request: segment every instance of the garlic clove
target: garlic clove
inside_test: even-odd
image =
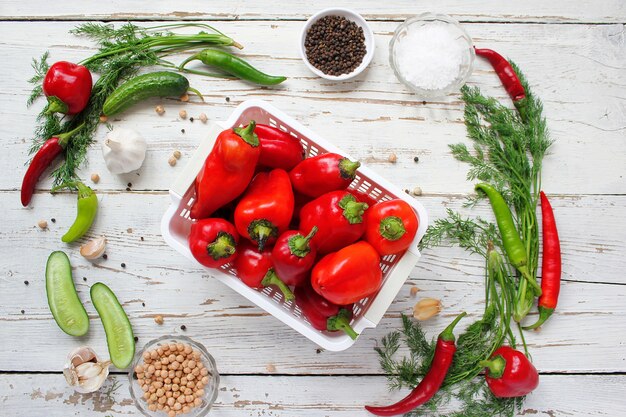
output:
[[[85,258],[89,260],[94,260],[100,258],[104,253],[106,249],[106,239],[103,235],[99,237],[91,240],[80,247],[80,254]]]
[[[104,383],[109,373],[110,361],[101,362],[95,353],[91,348],[85,346],[76,349],[68,354],[68,361],[63,369],[63,373],[68,384],[73,387],[77,392],[86,393],[97,391]]]
[[[441,311],[442,307],[441,301],[433,298],[424,298],[419,301],[414,307],[413,314],[414,318],[421,321],[427,320],[436,315]]]

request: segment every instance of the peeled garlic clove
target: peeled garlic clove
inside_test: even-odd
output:
[[[414,307],[413,314],[414,318],[421,321],[429,319],[434,316],[438,314],[441,310],[442,306],[441,301],[436,299],[430,298],[424,298],[419,301]]]
[[[102,236],[91,240],[80,247],[80,254],[85,258],[89,260],[93,260],[99,258],[104,254],[106,247],[106,237]]]
[[[68,361],[63,369],[63,373],[68,384],[73,387],[77,392],[86,393],[97,391],[104,383],[109,373],[110,361],[100,362],[98,357],[91,348],[85,346],[76,349],[68,355]]]

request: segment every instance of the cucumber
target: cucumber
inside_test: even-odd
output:
[[[181,97],[189,88],[189,81],[183,76],[174,72],[164,71],[160,71],[151,73],[140,75],[125,82],[116,88],[106,100],[103,106],[103,114],[106,116],[112,116],[120,113],[137,103],[146,99],[154,97],[163,97],[170,96]]]
[[[48,303],[49,307],[58,326],[66,333],[73,336],[83,336],[88,332],[89,326],[89,318],[84,307],[79,298],[75,288],[72,276],[71,265],[69,259],[65,253],[61,251],[56,251],[51,253],[47,261],[45,274],[46,278],[46,290]]]
[[[110,357],[113,364],[119,369],[123,369],[130,365],[135,353],[135,343],[132,327],[126,314],[115,295],[105,284],[98,282],[91,287],[90,292],[91,299],[99,315],[106,333],[107,343]]]

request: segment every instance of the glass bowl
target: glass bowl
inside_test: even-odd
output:
[[[187,413],[179,414],[182,417],[200,417],[208,414],[217,397],[220,379],[214,359],[203,345],[185,336],[174,336],[168,335],[153,340],[147,343],[135,356],[128,373],[130,394],[136,406],[143,415],[150,417],[167,417],[167,413],[161,410],[153,411],[149,410],[147,402],[143,397],[144,393],[136,378],[134,369],[138,364],[143,363],[143,356],[144,352],[152,350],[166,344],[175,343],[181,343],[190,345],[196,351],[200,353],[202,362],[209,372],[209,381],[204,388],[205,392],[200,406],[194,407]]]
[[[421,98],[429,99],[442,98],[448,94],[458,90],[467,80],[472,72],[475,55],[472,39],[460,24],[449,16],[438,14],[424,13],[410,18],[403,22],[396,30],[390,42],[389,53],[390,64],[398,80],[404,84]],[[457,75],[449,84],[441,88],[431,89],[419,85],[406,79],[400,70],[399,57],[399,47],[406,38],[409,31],[429,25],[437,25],[442,27],[446,30],[462,52],[461,61]]]

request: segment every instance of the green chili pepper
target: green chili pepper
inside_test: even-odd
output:
[[[283,76],[274,76],[266,74],[258,70],[242,59],[238,57],[223,51],[215,49],[206,49],[191,56],[181,63],[178,70],[204,75],[214,76],[216,75],[200,71],[185,69],[185,65],[191,61],[195,60],[199,60],[206,65],[212,66],[238,78],[262,85],[275,85],[281,83],[287,79]]]
[[[61,241],[68,243],[73,242],[81,238],[90,228],[95,218],[97,212],[98,202],[97,196],[92,189],[81,182],[77,181],[62,184],[56,187],[53,187],[51,191],[53,193],[63,188],[72,187],[76,187],[78,191],[77,216],[74,222],[66,234],[62,236]]]
[[[541,296],[541,289],[534,277],[531,277],[528,268],[528,259],[525,246],[517,231],[509,206],[499,192],[489,184],[482,183],[476,185],[474,189],[483,191],[489,199],[493,210],[507,256],[512,265],[517,269],[535,290],[536,294]]]

